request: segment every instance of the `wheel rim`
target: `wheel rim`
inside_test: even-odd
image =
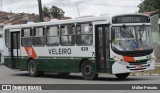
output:
[[[86,65],[84,69],[84,73],[87,75],[90,75],[92,71],[92,69],[91,65]]]
[[[30,72],[33,74],[35,70],[35,68],[34,64],[30,64]]]

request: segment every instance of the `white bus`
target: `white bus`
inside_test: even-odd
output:
[[[28,71],[30,76],[37,76],[41,75],[45,72],[51,72],[58,73],[58,75],[67,75],[71,73],[82,73],[83,78],[89,80],[97,78],[99,73],[109,73],[113,74],[119,78],[119,79],[123,79],[129,76],[130,73],[140,71],[151,70],[155,68],[155,62],[153,54],[152,33],[151,29],[150,16],[143,14],[124,14],[122,15],[116,15],[112,16],[110,15],[94,17],[89,17],[65,20],[58,20],[51,22],[45,22],[16,25],[5,26],[4,29],[5,34],[4,38],[5,42],[4,59],[5,66],[6,66],[12,69],[18,69],[21,71]]]

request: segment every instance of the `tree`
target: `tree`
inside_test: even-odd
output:
[[[65,13],[63,10],[55,6],[50,7],[52,8],[47,7],[43,7],[43,13],[45,17],[47,17],[51,18],[51,17],[59,19],[63,18]]]
[[[57,18],[59,19],[64,17],[64,13],[66,13],[61,9],[55,6],[52,6],[52,8],[50,10],[52,17]]]
[[[46,18],[47,17],[51,18],[51,15],[49,7],[43,7],[43,14]]]
[[[160,0],[145,0],[137,6],[140,8],[139,12],[144,12],[153,11],[160,10]]]

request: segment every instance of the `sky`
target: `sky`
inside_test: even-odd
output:
[[[118,14],[129,13],[133,13],[138,12],[139,8],[137,6],[143,1],[141,0],[42,0],[42,7],[45,6],[49,7],[53,6],[53,5],[58,7],[64,10],[65,12],[65,16],[75,18],[81,16],[87,16],[89,15],[96,16],[104,14]],[[0,0],[1,1],[0,3],[1,7],[0,9],[3,11],[18,13],[23,13],[21,12],[29,13],[33,13],[38,14],[39,10],[38,9],[38,0]]]

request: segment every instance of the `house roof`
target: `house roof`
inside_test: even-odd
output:
[[[12,13],[1,11],[0,12],[0,23],[6,24],[10,24],[9,23],[13,25],[16,24],[23,24],[28,22],[26,21],[31,21],[38,22],[38,20],[39,16],[35,14],[21,13],[19,13],[15,14],[17,13]]]
[[[32,13],[33,14],[25,13],[12,13],[1,11],[0,12],[0,23],[7,24],[13,24],[11,25],[20,24],[26,24],[28,22],[39,22],[39,15]],[[54,18],[50,18],[44,17],[44,21],[51,21],[52,19],[56,19]],[[72,19],[70,18],[72,17],[65,17],[61,19],[60,20]]]
[[[143,13],[148,14],[152,16],[156,14],[160,14],[160,10],[155,10],[157,11],[151,11],[145,12]]]

